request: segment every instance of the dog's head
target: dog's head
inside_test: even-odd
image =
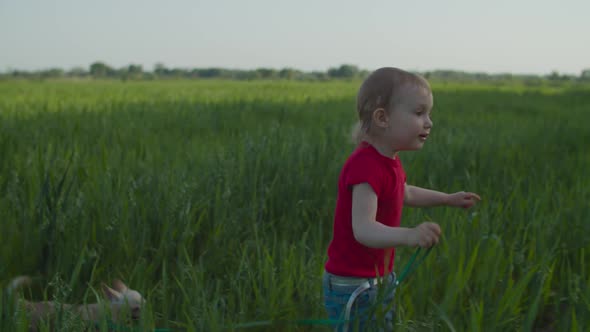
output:
[[[145,302],[145,301],[139,292],[129,288],[120,280],[115,280],[113,283],[112,288],[104,284],[102,286],[103,293],[109,300],[111,304],[111,312],[113,320],[118,321],[130,318],[133,320],[139,320],[141,316],[141,309]]]

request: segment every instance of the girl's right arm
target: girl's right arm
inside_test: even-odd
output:
[[[413,246],[430,247],[438,242],[441,232],[440,228],[437,224],[429,222],[422,223],[414,228],[396,227],[387,226],[376,221],[377,206],[378,198],[371,186],[367,183],[362,183],[353,186],[352,199],[352,228],[355,239],[360,243],[368,247],[377,248],[388,248],[400,246]]]

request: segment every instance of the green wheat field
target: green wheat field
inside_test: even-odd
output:
[[[361,81],[301,82],[279,81],[97,81],[90,80],[0,81],[0,331],[26,331],[25,318],[5,293],[11,278],[22,274],[33,276],[33,286],[22,293],[28,299],[90,304],[99,296],[100,284],[119,277],[147,298],[140,329],[178,331],[330,331],[326,326],[296,325],[295,320],[325,318],[321,289],[321,276],[329,242],[340,167],[354,147],[350,135],[355,119],[355,93]],[[590,86],[527,87],[519,85],[448,84],[434,82],[433,132],[422,151],[400,153],[410,183],[447,192],[465,190],[480,193],[483,201],[470,211],[449,208],[405,209],[402,224],[410,226],[429,219],[438,222],[444,231],[442,241],[398,289],[396,314],[399,331],[589,331],[590,323]],[[400,247],[395,265],[398,273],[416,249]],[[57,322],[60,330],[76,330],[76,319],[65,317]],[[237,325],[266,321],[247,329]]]

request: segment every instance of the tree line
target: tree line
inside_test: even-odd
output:
[[[96,61],[87,68],[78,67],[68,70],[64,70],[60,68],[52,68],[44,70],[29,71],[19,70],[9,70],[5,72],[0,72],[0,79],[20,78],[25,79],[77,78],[136,80],[177,79],[225,79],[246,80],[269,79],[306,80],[352,79],[365,77],[370,72],[354,65],[346,64],[331,68],[326,71],[316,71],[306,72],[292,68],[275,69],[271,68],[260,68],[249,70],[218,68],[168,68],[162,63],[157,63],[151,71],[144,69],[142,65],[132,64],[119,68],[113,67],[103,62]],[[590,82],[590,69],[583,69],[579,76],[558,73],[554,71],[546,75],[525,75],[505,73],[501,74],[475,73],[452,70],[440,70],[428,71],[419,73],[428,79],[442,81],[461,81],[465,82],[478,81],[521,81],[532,84],[540,84],[545,81],[558,82]]]

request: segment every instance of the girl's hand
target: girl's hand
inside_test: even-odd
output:
[[[408,243],[409,246],[419,246],[424,248],[428,248],[438,243],[441,233],[441,229],[439,225],[435,223],[429,222],[425,222],[415,227],[410,229],[410,235]]]
[[[460,207],[466,209],[470,208],[476,204],[476,202],[481,200],[480,196],[474,193],[461,191],[453,194],[449,194],[447,200],[447,205],[456,207]]]

